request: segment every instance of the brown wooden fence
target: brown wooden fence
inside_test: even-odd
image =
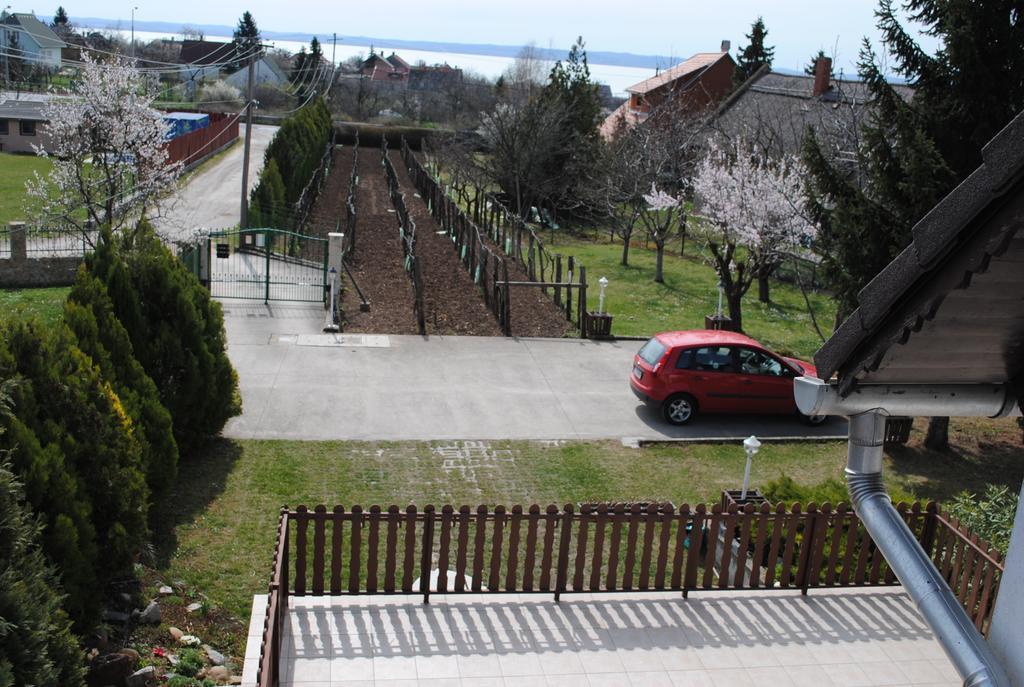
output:
[[[533,593],[554,594],[616,592],[727,590],[809,590],[815,588],[894,585],[899,583],[857,516],[848,505],[774,505],[716,506],[659,504],[556,506],[476,507],[371,507],[298,508],[281,512],[261,664],[261,675],[276,675],[280,624],[290,595],[417,594],[427,601],[431,594],[492,593]],[[939,513],[937,504],[899,504],[897,508],[925,550],[931,555],[980,631],[986,631],[1002,572],[1001,560],[988,545]]]
[[[216,152],[221,148],[238,138],[239,132],[239,118],[237,114],[210,113],[210,125],[166,142],[169,163],[180,162],[186,167],[196,164],[206,157]]]

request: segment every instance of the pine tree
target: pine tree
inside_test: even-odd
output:
[[[236,62],[235,69],[239,69],[247,63],[261,48],[261,34],[252,15],[249,11],[244,11],[233,34],[234,52]]]
[[[736,67],[733,77],[734,85],[742,84],[760,68],[764,65],[771,66],[774,54],[774,46],[769,47],[764,44],[768,32],[764,23],[763,18],[759,16],[752,26],[750,34],[745,34],[750,43],[739,51]]]
[[[552,200],[557,209],[571,212],[577,209],[578,199],[584,196],[577,189],[597,159],[600,151],[599,127],[601,110],[601,104],[597,85],[592,81],[583,38],[579,37],[569,51],[566,60],[556,62],[549,75],[549,80],[540,97],[564,111],[560,128],[561,139],[565,143],[547,162],[547,170],[552,177],[562,177],[565,181],[563,187]]]
[[[64,34],[70,29],[69,18],[63,6],[59,6],[51,23],[51,27],[59,36]]]
[[[823,49],[819,49],[819,51],[811,58],[809,62],[804,68],[804,73],[811,76],[814,76],[816,72],[816,66],[819,60],[824,59],[828,57]]]
[[[979,3],[968,0],[914,0],[907,5],[910,20],[924,26],[924,32],[938,37],[943,47],[934,56],[925,53],[898,21],[892,0],[881,0],[876,16],[896,72],[916,86],[912,100],[906,102],[886,80],[878,67],[878,60],[865,39],[858,68],[874,100],[872,113],[862,130],[862,146],[858,153],[859,178],[853,178],[836,167],[825,155],[813,135],[805,141],[805,159],[812,177],[811,207],[823,226],[819,248],[839,306],[837,319],[844,319],[857,305],[856,294],[910,242],[912,226],[981,162],[981,147],[1024,106],[1024,20],[1019,2],[1012,0]],[[947,443],[942,419],[934,419],[931,444],[939,449]]]

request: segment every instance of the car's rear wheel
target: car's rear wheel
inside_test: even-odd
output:
[[[828,415],[806,415],[801,413],[800,416],[803,422],[810,426],[817,426],[822,424],[828,419]]]
[[[689,422],[696,416],[698,409],[696,400],[691,396],[687,394],[676,394],[665,400],[662,406],[662,410],[663,416],[668,423],[675,425],[683,425]]]

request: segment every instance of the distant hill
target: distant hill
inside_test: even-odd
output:
[[[349,35],[339,35],[337,40],[347,44],[361,46],[373,46],[382,50],[419,50],[435,52],[504,57],[515,58],[523,46],[424,41]],[[654,69],[674,66],[682,58],[654,55],[642,55],[620,52],[587,50],[588,61],[593,64]],[[134,25],[137,31],[180,33],[182,27],[186,25],[197,29],[210,36],[231,36],[234,28],[230,26],[136,20]],[[127,30],[129,24],[125,21],[88,17],[72,17],[71,21],[76,25],[87,28]],[[260,32],[265,40],[282,40],[308,42],[316,35],[323,42],[331,36],[322,34],[264,31]],[[538,48],[537,51],[543,59],[556,60],[565,58],[569,49]]]

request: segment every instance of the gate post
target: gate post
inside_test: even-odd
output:
[[[325,327],[336,327],[339,319],[337,311],[340,307],[340,289],[343,267],[344,244],[345,238],[344,233],[328,232],[327,254],[325,264],[325,268],[328,273],[336,275],[333,279],[329,279],[328,286],[329,292],[324,306],[329,310]]]
[[[264,232],[265,266],[265,298],[264,303],[269,305],[271,255],[273,236],[273,234],[268,230]]]
[[[210,288],[211,271],[210,267],[211,261],[211,238],[208,236],[199,239],[196,247],[198,267],[198,277],[201,284],[208,289]]]

